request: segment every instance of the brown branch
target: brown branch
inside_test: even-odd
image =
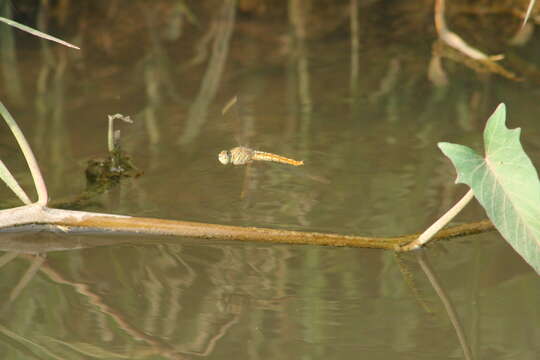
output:
[[[203,239],[279,243],[302,245],[310,245],[383,249],[389,249],[396,250],[401,246],[412,241],[420,235],[415,234],[393,237],[367,237],[326,233],[321,233],[294,231],[265,228],[235,226],[148,218],[95,216],[80,220],[73,218],[52,224],[63,226],[121,232],[166,235],[172,235]],[[489,220],[456,226],[441,230],[432,240],[441,240],[490,231],[495,229]]]
[[[89,230],[162,235],[171,235],[202,239],[281,243],[301,245],[305,245],[361,247],[365,248],[388,249],[403,251],[400,247],[416,239],[421,234],[416,234],[393,237],[368,237],[322,233],[294,231],[274,229],[213,224],[149,218],[145,218],[57,209],[44,207],[37,204],[24,206],[0,211],[0,230],[12,229],[17,226],[32,225],[42,225],[55,227],[65,232],[73,230]],[[486,219],[480,222],[457,226],[440,231],[433,239],[438,240],[484,232],[493,230],[493,225]]]

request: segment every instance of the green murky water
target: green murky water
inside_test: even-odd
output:
[[[521,83],[491,74],[478,74],[459,63],[443,58],[447,82],[444,86],[429,71],[435,36],[430,2],[390,6],[381,1],[360,2],[356,18],[349,16],[356,1],[313,2],[311,8],[293,0],[287,6],[261,1],[155,1],[148,3],[127,1],[64,3],[48,7],[23,3],[10,9],[17,20],[81,45],[81,52],[63,48],[1,26],[2,98],[29,138],[42,168],[53,201],[73,198],[84,189],[86,160],[106,154],[107,114],[122,113],[134,118],[134,125],[120,124],[122,145],[144,174],[92,200],[85,210],[216,223],[381,236],[420,232],[466,192],[466,187],[454,184],[455,171],[435,145],[441,140],[481,147],[483,123],[499,102],[508,104],[510,127],[522,126],[524,146],[537,166],[540,153],[539,88],[535,70],[540,42],[535,34],[520,48],[507,43],[519,21],[501,13],[477,16],[461,8],[451,12],[447,21],[470,42],[490,53],[507,53],[506,67],[516,72],[529,68]],[[52,234],[31,232],[0,237],[0,354],[3,359],[190,359],[204,357],[219,359],[345,359],[361,357],[372,359],[536,359],[539,351],[540,289],[537,275],[495,232],[436,244],[422,252],[423,257],[371,250],[218,242],[173,238]],[[306,161],[301,169],[266,163],[247,169],[221,166],[217,153],[240,143]],[[7,128],[2,133],[1,157],[28,189],[32,181]],[[481,207],[472,203],[455,222],[475,221],[485,217]],[[235,109],[222,116],[222,106],[235,94],[240,100]],[[443,300],[425,275],[426,267],[437,277]],[[10,193],[2,188],[4,207],[12,206]]]

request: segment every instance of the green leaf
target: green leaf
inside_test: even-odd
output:
[[[485,151],[485,157],[481,157],[473,150],[465,146],[447,143],[438,144],[443,153],[453,162],[458,174],[456,182],[469,185],[472,189],[476,198],[486,210],[488,216],[498,230],[510,245],[540,274],[540,184],[537,172],[532,163],[524,151],[519,140],[520,128],[509,130],[505,124],[506,113],[504,104],[500,104],[488,120],[484,133]]]

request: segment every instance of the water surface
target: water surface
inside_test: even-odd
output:
[[[454,9],[447,22],[485,52],[509,54],[503,65],[525,77],[521,82],[471,70],[461,63],[443,59],[448,84],[435,83],[428,73],[435,41],[431,5],[418,1],[390,8],[383,2],[361,2],[355,16],[349,16],[356,2],[314,3],[310,9],[293,0],[286,6],[257,1],[164,1],[145,3],[132,1],[63,3],[48,8],[24,2],[12,9],[11,17],[80,45],[81,52],[63,48],[2,26],[3,50],[1,96],[31,142],[47,182],[52,201],[70,200],[85,188],[84,170],[88,159],[106,155],[107,114],[129,114],[136,123],[119,125],[123,147],[144,175],[123,181],[121,185],[85,204],[84,210],[215,223],[377,236],[396,235],[422,231],[466,192],[466,186],[454,184],[455,171],[435,145],[440,141],[457,142],[480,149],[485,121],[500,101],[508,105],[509,127],[522,127],[524,147],[537,166],[540,147],[538,76],[514,64],[539,62],[535,35],[521,48],[507,43],[520,21],[504,14],[472,15],[464,8]],[[362,356],[372,359],[536,359],[539,351],[539,277],[495,232],[434,244],[417,256],[372,250],[205,241],[170,237],[67,234],[32,231],[1,236],[0,287],[0,355],[7,359],[110,359],[114,358],[171,359],[212,358],[345,359]],[[240,144],[306,161],[302,168],[262,163],[250,168],[221,166],[217,153]],[[7,129],[2,134],[2,158],[27,189],[32,181]],[[472,203],[456,220],[456,224],[486,218],[482,208]],[[430,268],[445,293],[442,301],[423,269]],[[221,108],[235,94],[240,99],[236,107],[223,116]],[[2,188],[4,207],[13,206],[12,195]]]

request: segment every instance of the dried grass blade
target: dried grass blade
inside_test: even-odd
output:
[[[0,16],[0,21],[26,32],[31,34],[48,40],[53,41],[68,47],[80,50],[80,48],[72,44],[52,36],[32,28],[14,21]]]

